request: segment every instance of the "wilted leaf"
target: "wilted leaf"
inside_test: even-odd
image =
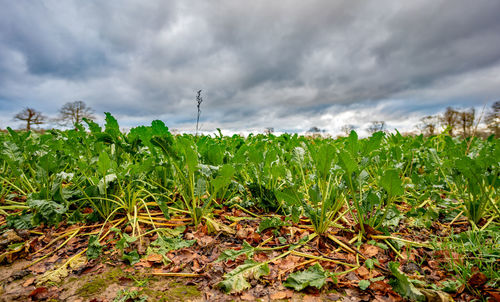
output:
[[[153,241],[147,249],[148,254],[154,253],[164,255],[170,251],[192,246],[197,240],[185,240],[181,238],[168,238],[164,236],[159,236],[157,240]]]
[[[140,256],[137,251],[133,250],[135,251],[133,251],[129,253],[124,253],[123,252],[122,259],[128,261],[130,265],[132,265],[140,261]]]
[[[102,248],[102,246],[99,242],[99,239],[97,235],[91,235],[89,238],[88,249],[86,253],[87,257],[90,259],[96,259],[100,256]]]
[[[394,262],[390,262],[388,266],[391,272],[396,279],[395,280],[391,280],[390,284],[392,285],[393,289],[403,297],[409,299],[413,301],[426,301],[425,295],[420,292],[409,280],[408,277],[399,270],[399,263]]]
[[[246,279],[252,278],[258,280],[261,276],[268,275],[270,271],[267,263],[262,263],[256,262],[252,260],[246,260],[245,263],[237,267],[232,271],[224,275],[224,280],[217,284],[217,286],[227,293],[234,293],[243,291],[251,286]]]
[[[320,289],[325,283],[328,275],[320,265],[317,263],[307,269],[307,270],[290,274],[287,279],[283,284],[284,286],[293,288],[297,291],[301,291],[308,286],[312,286]]]
[[[241,255],[245,254],[249,260],[252,257],[255,251],[255,248],[250,245],[247,241],[243,241],[243,247],[239,250],[235,250],[231,249],[223,251],[218,258],[216,262],[231,260],[235,260],[237,258]]]
[[[273,217],[269,218],[266,218],[259,223],[258,232],[260,233],[270,228],[276,228],[287,225],[287,224],[277,217]]]

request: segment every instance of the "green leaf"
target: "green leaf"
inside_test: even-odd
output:
[[[350,175],[354,172],[358,170],[358,165],[351,155],[351,154],[343,150],[339,153],[340,164],[347,172]]]
[[[89,238],[88,248],[86,254],[88,259],[97,259],[100,255],[102,250],[102,246],[99,242],[99,237],[96,235],[91,235]]]
[[[243,241],[243,247],[239,250],[235,250],[231,249],[223,251],[218,258],[216,262],[231,260],[235,260],[237,258],[241,255],[245,254],[249,260],[252,257],[255,251],[255,248],[250,245],[247,241]]]
[[[321,265],[317,263],[307,269],[307,270],[290,274],[287,279],[283,284],[284,286],[292,288],[299,292],[308,286],[313,286],[319,289],[325,284],[328,273],[325,272]]]
[[[161,230],[162,234],[166,237],[177,237],[181,235],[186,230],[186,226],[179,226],[173,229],[169,228],[163,229]]]
[[[136,241],[137,239],[137,237],[133,237],[125,233],[121,234],[121,239],[117,241],[116,246],[116,247],[122,251],[127,247],[129,246],[129,243],[132,243]]]
[[[157,204],[160,209],[162,212],[165,218],[168,220],[170,219],[170,215],[167,203],[163,200],[159,199],[158,201],[157,199]]]
[[[84,117],[83,120],[88,125],[91,132],[91,133],[95,134],[97,133],[101,133],[102,131],[101,127],[96,123],[91,120],[88,119]]]
[[[164,236],[159,236],[157,240],[153,241],[150,245],[147,250],[148,254],[153,253],[164,255],[170,251],[192,246],[197,240],[185,240],[181,238],[168,238]]]
[[[31,213],[25,213],[25,211],[22,211],[24,212],[20,215],[13,214],[6,216],[7,227],[9,228],[20,229],[30,229],[34,227],[32,224],[32,220],[33,214]]]
[[[129,253],[123,253],[122,258],[124,260],[128,261],[130,265],[132,265],[140,261],[140,256],[137,251],[133,250],[135,251],[133,251]]]
[[[43,222],[49,225],[54,225],[62,221],[63,217],[61,216],[66,213],[66,208],[62,205],[50,200],[36,200],[28,199],[27,204],[33,211],[32,224],[36,226]]]
[[[115,136],[121,134],[117,120],[108,112],[105,112],[106,117],[105,118],[106,123],[105,126],[105,132]]]
[[[261,276],[268,275],[270,272],[269,267],[267,263],[262,263],[256,262],[252,260],[246,260],[245,263],[237,267],[232,271],[228,273],[223,276],[224,280],[216,285],[226,293],[237,293],[249,288],[250,288],[250,284],[247,280],[251,278],[258,280]]]
[[[390,281],[394,291],[400,294],[404,298],[414,301],[426,301],[425,295],[420,292],[410,281],[406,275],[402,273],[399,269],[399,263],[394,262],[390,262],[388,265],[391,272],[396,279]]]
[[[400,178],[397,170],[393,169],[390,169],[385,171],[380,180],[380,185],[387,191],[390,196],[398,196],[404,194],[404,190],[402,184],[402,182]]]
[[[369,270],[373,269],[375,264],[379,265],[379,263],[378,259],[375,259],[369,258],[365,260],[365,265]]]
[[[97,168],[99,172],[102,176],[106,175],[108,171],[111,167],[111,160],[109,156],[106,151],[102,151],[99,156],[97,164]]]
[[[266,218],[259,223],[258,232],[260,233],[270,228],[278,228],[284,226],[288,225],[287,224],[277,217],[272,217],[270,218]]]
[[[349,135],[347,139],[346,149],[348,150],[351,155],[355,157],[357,155],[359,147],[358,135],[357,134],[354,130],[352,130]]]
[[[361,290],[365,290],[370,286],[371,282],[368,280],[360,280],[358,284],[358,285]]]

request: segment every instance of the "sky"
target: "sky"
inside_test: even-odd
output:
[[[196,129],[196,91],[202,90],[200,129],[207,132],[220,128],[226,133],[262,132],[270,126],[278,132],[303,132],[315,126],[336,135],[344,124],[351,124],[361,132],[373,121],[384,120],[389,130],[396,128],[402,132],[413,130],[421,117],[442,112],[449,106],[460,108],[474,107],[480,111],[500,98],[500,0],[334,1],[259,1],[190,1],[123,0],[51,1],[0,0],[0,128],[23,126],[12,117],[24,108],[31,107],[53,118],[64,103],[81,100],[94,109],[98,122],[103,123],[104,112],[111,112],[124,128],[147,124],[156,119],[163,120],[169,128],[188,132]]]

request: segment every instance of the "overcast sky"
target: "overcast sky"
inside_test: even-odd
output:
[[[161,119],[172,129],[194,130],[196,118],[195,93],[201,88],[203,99],[201,121],[203,130],[212,131],[218,127],[228,132],[262,131],[267,127],[273,127],[278,131],[302,132],[314,126],[337,134],[343,124],[352,124],[362,129],[373,120],[385,120],[389,128],[412,130],[421,116],[442,112],[447,106],[483,108],[500,99],[500,0],[408,1],[233,1],[141,1],[46,1],[0,0],[0,128],[22,126],[11,118],[25,107],[32,107],[54,117],[63,103],[82,100],[92,107],[102,123],[103,112],[111,112],[125,128]]]

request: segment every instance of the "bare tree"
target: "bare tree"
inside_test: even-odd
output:
[[[459,112],[452,108],[453,107],[448,107],[445,112],[440,118],[440,120],[442,124],[443,125],[449,129],[449,133],[452,137],[453,136],[453,132],[456,127],[457,127],[458,123],[458,118]]]
[[[351,131],[355,129],[355,126],[350,124],[346,124],[342,126],[340,130],[347,136],[351,133]]]
[[[272,127],[267,127],[264,131],[264,133],[268,135],[274,133],[274,128]]]
[[[429,136],[436,134],[436,131],[439,124],[439,117],[434,115],[432,116],[427,116],[423,117],[420,121],[421,122],[418,128],[419,128],[422,133]]]
[[[488,129],[490,130],[491,134],[494,134],[498,139],[500,136],[500,101],[496,101],[492,106],[490,112],[486,115],[485,122]]]
[[[312,133],[319,133],[324,131],[322,130],[316,126],[314,126],[310,128],[307,132]]]
[[[373,121],[372,123],[366,130],[371,134],[376,133],[374,132],[384,131],[386,126],[385,123],[385,121]]]
[[[88,106],[82,101],[77,101],[73,102],[69,102],[63,105],[59,111],[59,117],[55,120],[62,125],[70,125],[75,126],[79,124],[83,121],[83,118],[94,119],[93,113],[94,113],[93,109]]]
[[[15,119],[26,122],[26,127],[25,129],[29,131],[30,130],[32,125],[39,125],[45,123],[46,117],[40,112],[32,108],[26,108],[14,116]]]
[[[474,125],[475,117],[475,109],[470,107],[469,111],[465,110],[458,112],[458,123],[462,130],[462,134],[464,138],[470,136],[472,132],[472,129]]]

